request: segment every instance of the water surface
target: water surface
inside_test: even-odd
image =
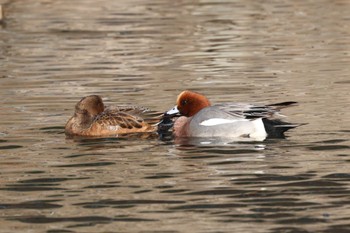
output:
[[[1,232],[289,232],[350,232],[349,196],[350,192],[350,144],[349,139],[350,127],[350,52],[350,2],[341,0],[331,1],[160,1],[57,0],[26,0],[26,5],[21,1],[3,1],[6,18],[0,28],[0,145],[1,159],[0,214]],[[191,89],[206,94],[213,103],[229,101],[263,103],[286,101],[298,101],[300,105],[283,111],[289,121],[308,124],[289,132],[287,140],[270,140],[260,143],[238,143],[201,145],[197,143],[181,144],[173,140],[126,138],[68,139],[64,136],[64,124],[72,114],[76,102],[85,95],[96,94],[103,96],[107,104],[127,104],[140,105],[163,112],[175,104],[176,97],[183,89]]]

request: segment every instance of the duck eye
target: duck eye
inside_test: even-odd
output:
[[[182,100],[181,103],[182,106],[187,105],[188,102],[186,98],[185,100]]]

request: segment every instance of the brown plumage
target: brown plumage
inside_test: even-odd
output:
[[[157,131],[157,125],[162,117],[162,113],[151,111],[145,108],[133,106],[121,106],[105,108],[101,97],[97,95],[91,95],[83,98],[76,104],[74,116],[67,121],[65,128],[65,132],[67,135],[90,136],[108,136],[133,133],[152,133]]]

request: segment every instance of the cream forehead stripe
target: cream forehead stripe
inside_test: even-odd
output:
[[[187,91],[183,91],[183,92],[179,94],[176,101],[177,105],[179,104],[180,100],[185,93],[187,93]]]

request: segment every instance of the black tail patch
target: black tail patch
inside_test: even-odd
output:
[[[268,136],[267,138],[285,138],[284,132],[285,132],[288,130],[296,127],[300,125],[284,122],[278,119],[270,119],[262,118],[266,132],[267,132]]]

